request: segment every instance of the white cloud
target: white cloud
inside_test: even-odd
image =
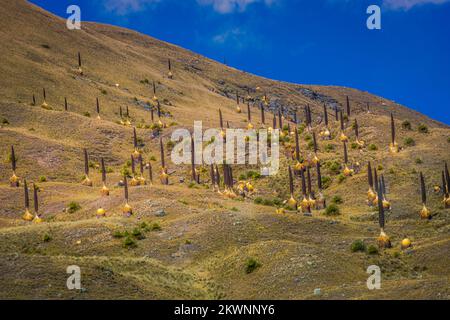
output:
[[[196,0],[201,5],[212,5],[213,9],[218,12],[223,14],[235,12],[244,12],[248,5],[255,3],[259,3],[261,2],[268,6],[272,5],[276,0]]]
[[[383,0],[383,5],[390,9],[399,10],[408,10],[417,5],[432,4],[442,4],[446,2],[450,1],[450,0]]]
[[[129,13],[138,12],[146,9],[148,5],[154,4],[160,2],[160,0],[103,0],[103,3],[107,11],[113,12],[119,15],[124,15]]]

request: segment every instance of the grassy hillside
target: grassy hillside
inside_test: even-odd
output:
[[[0,273],[0,298],[67,299],[386,299],[449,299],[450,216],[442,204],[443,194],[433,192],[433,187],[440,184],[444,161],[450,161],[450,128],[410,109],[380,97],[349,88],[301,85],[272,81],[231,68],[180,48],[129,30],[86,22],[80,31],[68,31],[64,21],[27,2],[0,0],[3,9],[0,13],[0,142]],[[247,107],[241,103],[242,113],[236,113],[235,94],[250,95],[258,101],[266,94],[271,101],[266,110],[266,125],[272,122],[272,112],[282,106],[286,124],[297,107],[299,119],[304,122],[303,106],[309,104],[312,110],[313,130],[317,135],[323,127],[322,117],[323,103],[328,105],[332,140],[318,139],[318,154],[323,166],[322,175],[330,178],[324,193],[330,205],[335,198],[341,215],[327,217],[322,210],[314,210],[312,218],[290,211],[276,213],[277,203],[289,199],[287,165],[293,163],[286,151],[293,138],[281,148],[281,169],[277,176],[249,179],[256,191],[244,199],[229,199],[211,189],[208,167],[200,168],[202,185],[191,184],[189,167],[169,164],[170,183],[167,187],[157,181],[160,170],[159,139],[153,135],[150,107],[154,106],[152,80],[155,84],[163,113],[162,121],[168,126],[160,132],[165,145],[176,128],[192,128],[194,120],[202,120],[205,128],[219,126],[218,108],[232,128],[246,128]],[[367,246],[374,245],[379,234],[378,213],[366,205],[368,160],[385,176],[392,211],[387,213],[386,229],[394,247],[372,254],[350,251],[350,245],[357,240],[364,240]],[[127,219],[122,213],[124,190],[118,183],[133,151],[133,127],[136,127],[144,161],[153,165],[155,184],[130,188],[130,203],[135,214]],[[361,139],[367,143],[363,149],[350,147],[355,138],[350,121],[345,133],[350,137],[348,161],[361,163],[361,171],[351,177],[341,178],[340,173],[344,158],[338,122],[334,119],[334,108],[345,109],[347,95],[351,103],[351,121],[358,119]],[[11,174],[10,145],[15,147],[18,177],[39,185],[40,209],[44,222],[39,224],[23,221],[23,189],[8,186]],[[432,221],[419,220],[421,206],[418,172],[425,175]],[[81,266],[83,291],[66,290],[66,267],[73,264]],[[368,291],[366,268],[374,263],[382,268],[382,290]],[[394,154],[389,152],[391,111],[394,115],[401,152]],[[83,147],[88,150],[91,162],[90,174],[94,187],[87,187],[80,184],[84,173]],[[300,149],[304,158],[312,158],[311,133],[303,129],[300,135]],[[109,197],[100,196],[101,178],[99,163],[103,156],[108,170]],[[120,125],[119,107],[130,112],[131,126]],[[261,126],[259,109],[251,105],[252,123],[257,128]],[[248,166],[233,166],[235,179],[255,168]],[[401,251],[400,242],[405,236],[412,240],[412,248]],[[295,180],[295,195],[301,201],[300,179]],[[96,218],[96,212],[99,207],[106,209],[106,218]],[[42,88],[46,89],[48,107],[42,108]],[[167,58],[171,58],[173,79],[168,78]],[[77,53],[82,55],[82,76],[78,71]],[[254,259],[258,266],[247,274],[250,259]],[[96,113],[96,97],[100,102],[100,120]],[[321,296],[313,295],[315,288],[321,288]],[[68,102],[68,111],[64,111],[64,97]],[[428,133],[420,132],[421,125],[428,129]],[[37,105],[31,105],[34,93]],[[313,184],[317,185],[314,169]]]

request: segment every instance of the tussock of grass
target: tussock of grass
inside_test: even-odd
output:
[[[366,251],[366,247],[365,243],[361,240],[355,240],[351,245],[351,251],[354,252],[364,252]]]
[[[260,263],[254,258],[250,258],[246,261],[245,268],[245,272],[248,274],[252,273],[257,269],[260,267],[261,267],[261,263]]]

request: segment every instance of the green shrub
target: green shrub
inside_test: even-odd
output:
[[[326,176],[322,176],[321,181],[322,179],[322,188],[325,189],[329,188],[330,184],[331,186],[332,181],[331,177]]]
[[[263,198],[261,197],[257,197],[254,199],[254,203],[257,204],[262,204],[263,202]]]
[[[351,245],[351,251],[354,252],[364,252],[366,251],[366,247],[365,243],[361,240],[355,240]]]
[[[423,160],[420,158],[416,158],[415,161],[416,164],[423,164]]]
[[[161,225],[160,227],[159,223],[156,222],[152,224],[150,228],[151,231],[158,231],[162,230]]]
[[[314,148],[314,140],[313,142],[312,140],[308,142],[307,146],[308,150],[313,150]]]
[[[325,150],[326,152],[330,152],[334,151],[335,148],[334,145],[330,144],[328,144],[325,146]]]
[[[132,236],[139,240],[141,240],[145,238],[145,237],[139,228],[134,228],[131,234],[132,234]]]
[[[152,161],[156,161],[156,157],[155,156],[151,156],[149,159]]]
[[[39,178],[39,182],[46,182],[47,180],[46,176],[40,176]]]
[[[239,209],[235,207],[232,207],[230,210],[234,212],[239,212]]]
[[[341,196],[337,195],[333,197],[331,201],[333,202],[331,203],[338,204],[343,204],[343,200]]]
[[[328,167],[328,168],[332,173],[337,174],[340,172],[340,166],[339,162],[335,161],[332,161],[327,163]]]
[[[404,143],[407,146],[415,146],[415,140],[413,138],[409,137],[407,138],[405,138]]]
[[[175,145],[175,144],[176,143],[171,140],[170,139],[167,143],[167,146],[168,150],[172,150]]]
[[[420,124],[418,127],[418,132],[421,133],[429,133],[428,127],[424,124]]]
[[[338,206],[335,204],[329,204],[325,210],[324,214],[328,216],[336,216],[340,214],[340,210]]]
[[[122,238],[126,236],[128,236],[128,232],[126,231],[122,231],[124,232],[117,230],[113,232],[112,236],[115,238]]]
[[[406,130],[412,130],[412,126],[410,122],[407,120],[406,120],[402,122],[402,128]]]
[[[247,178],[246,174],[240,174],[238,178],[240,181],[245,180]]]
[[[251,170],[247,172],[247,177],[248,179],[252,178],[250,179],[256,179],[254,180],[261,178],[261,174],[260,173],[256,171]]]
[[[130,236],[126,236],[124,240],[123,245],[126,248],[133,248],[137,247],[136,241]]]
[[[1,123],[1,124],[5,125],[9,125],[10,124],[8,120],[6,118],[2,118]]]
[[[352,142],[354,143],[351,143],[351,148],[353,149],[357,149],[358,148],[358,144],[356,142]]]
[[[257,260],[253,258],[249,258],[246,262],[245,268],[245,272],[248,274],[252,273],[253,272],[258,268],[262,266],[261,265]]]
[[[346,176],[345,175],[341,173],[341,174],[338,175],[338,183],[341,183],[345,181],[346,180]]]
[[[86,112],[83,113],[84,116],[89,117],[92,115],[90,113],[86,111]]]
[[[369,150],[372,151],[377,151],[378,149],[378,147],[374,144],[370,144],[368,147]]]
[[[379,252],[377,247],[373,245],[369,245],[367,248],[367,253],[371,255],[375,255],[379,253],[377,252]]]
[[[384,169],[383,165],[379,164],[377,167],[377,170],[380,171],[384,170]]]
[[[43,236],[42,240],[45,242],[48,242],[52,240],[52,238],[49,234],[45,233]]]
[[[107,95],[107,91],[105,89],[101,89],[101,93],[104,95]]]
[[[81,207],[79,203],[73,201],[71,202],[70,202],[67,208],[68,213],[73,213],[81,209]]]

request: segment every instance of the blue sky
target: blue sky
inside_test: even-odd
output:
[[[437,120],[450,124],[450,0],[193,0],[33,0],[32,2],[60,16],[67,17],[66,8],[73,3],[79,5],[82,12],[82,20],[106,23],[130,28],[168,42],[176,44],[221,62],[225,59],[229,65],[255,74],[274,79],[304,84],[337,85],[358,88],[391,99],[421,112]],[[382,30],[368,30],[366,26],[366,8],[373,3],[381,7]]]

